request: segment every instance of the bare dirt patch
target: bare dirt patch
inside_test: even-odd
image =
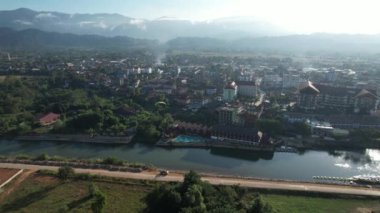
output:
[[[2,168],[0,168],[0,185],[4,183],[5,182],[19,171],[19,169]]]
[[[58,182],[58,179],[54,177],[45,175],[40,175],[35,173],[33,176],[34,181],[41,183],[48,184],[53,184]]]
[[[8,184],[6,189],[0,195],[0,203],[2,202],[5,197],[6,197],[18,187],[33,171],[27,170],[25,171],[24,171],[14,180],[10,183],[11,185]]]

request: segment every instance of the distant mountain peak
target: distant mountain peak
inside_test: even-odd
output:
[[[9,10],[7,11],[12,11],[25,12],[25,11],[30,12],[37,12],[28,8],[26,8],[20,7],[22,8],[18,8],[14,10]]]

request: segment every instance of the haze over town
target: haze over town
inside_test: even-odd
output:
[[[341,33],[376,34],[380,32],[380,27],[377,22],[380,18],[378,11],[380,2],[375,0],[307,0],[290,0],[286,1],[280,0],[210,0],[206,1],[202,0],[142,0],[138,1],[108,0],[67,0],[63,1],[57,0],[51,0],[47,1],[39,0],[34,1],[24,0],[1,0],[2,10],[10,10],[24,7],[39,11],[53,11],[69,13],[118,13],[133,18],[153,20],[162,17],[167,17],[173,19],[186,19],[186,20],[207,22],[221,18],[232,17],[249,17],[257,20],[271,23],[293,33],[307,33],[318,32]]]

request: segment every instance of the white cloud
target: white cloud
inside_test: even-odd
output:
[[[108,27],[108,25],[104,22],[102,21],[98,23],[97,24],[96,26],[103,29],[107,29]]]
[[[108,27],[109,26],[102,21],[100,22],[87,21],[83,21],[78,23],[80,26],[81,27],[86,26],[99,27],[97,28],[107,29]]]
[[[40,19],[52,18],[56,18],[58,17],[54,15],[51,13],[40,13],[36,15],[35,18]]]
[[[133,19],[131,20],[130,20],[129,24],[137,26],[139,29],[146,30],[146,26],[144,20],[140,19]]]
[[[28,25],[29,26],[34,25],[34,23],[28,21],[20,20],[15,20],[12,22],[24,25]]]
[[[92,25],[96,23],[92,21],[83,21],[78,23],[81,27],[87,25]]]

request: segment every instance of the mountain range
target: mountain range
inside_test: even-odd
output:
[[[22,8],[17,10],[7,11],[0,11],[0,48],[15,49],[27,48],[31,49],[46,48],[114,48],[120,49],[143,48],[155,48],[161,50],[167,49],[176,50],[192,50],[197,51],[201,50],[222,51],[249,51],[279,53],[294,53],[317,52],[340,53],[380,53],[380,35],[368,35],[336,34],[317,33],[308,35],[292,35],[270,24],[253,18],[237,17],[220,19],[209,22],[194,22],[164,17],[154,20],[135,19],[117,14],[69,14],[54,12],[39,12]]]
[[[152,20],[140,19],[132,18],[117,14],[69,14],[57,12],[40,12],[24,8],[7,11],[0,11],[0,27],[6,27],[18,30],[23,30],[32,28],[44,31],[50,31],[63,33],[84,34],[95,34],[105,36],[125,36],[138,38],[159,40],[163,42],[178,37],[210,37],[222,39],[237,39],[243,37],[285,35],[286,31],[268,22],[251,17],[237,17],[225,18],[209,21],[200,21],[196,22],[165,17]]]

